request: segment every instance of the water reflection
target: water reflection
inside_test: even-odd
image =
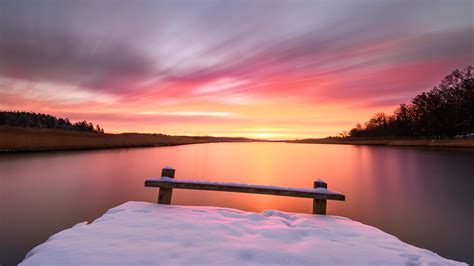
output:
[[[473,195],[474,151],[335,145],[316,145],[273,143],[223,143],[154,148],[69,152],[58,152],[0,155],[0,190],[1,224],[0,263],[4,265],[19,262],[28,250],[47,239],[51,235],[82,221],[92,221],[109,208],[130,200],[155,202],[158,190],[142,187],[145,178],[159,175],[162,166],[171,165],[176,168],[176,178],[273,185],[293,187],[312,187],[314,179],[323,178],[331,188],[346,193],[346,202],[329,201],[328,214],[342,215],[377,227],[398,237],[406,242],[435,251],[445,257],[466,261],[474,262],[470,251],[474,250],[472,224],[474,220],[472,209]],[[172,204],[221,206],[253,211],[272,209],[295,212],[311,212],[311,200],[272,196],[217,192],[174,190]]]

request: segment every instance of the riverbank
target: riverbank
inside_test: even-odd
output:
[[[474,148],[474,138],[446,139],[404,139],[396,138],[392,139],[388,138],[341,138],[335,137],[331,138],[309,139],[278,141],[273,141],[242,138],[198,136],[173,136],[161,134],[152,134],[130,133],[113,134],[70,131],[55,129],[25,128],[10,127],[0,127],[0,152],[17,152],[40,151],[71,150],[96,149],[168,146],[191,144],[221,142],[251,142],[255,141],[318,144],[334,144],[367,145],[408,146],[433,147],[456,148]]]
[[[396,138],[392,139],[388,138],[341,138],[333,137],[335,138],[307,139],[287,141],[289,143],[298,143],[321,144],[338,144],[361,145],[375,145],[398,146],[408,146],[431,147],[456,148],[474,148],[474,138],[446,139],[404,139]]]
[[[21,128],[10,127],[0,127],[0,152],[48,151],[55,150],[70,150],[93,149],[121,148],[142,147],[165,146],[217,142],[227,142],[238,141],[245,142],[256,140],[241,138],[205,137],[172,136],[160,134],[146,134],[132,133],[110,134],[70,131],[55,129]]]
[[[92,223],[81,223],[69,229],[59,232],[28,253],[21,265],[37,265],[41,264],[56,265],[155,265],[191,265],[195,264],[218,265],[257,265],[261,264],[284,265],[292,264],[301,265],[354,265],[429,265],[465,265],[458,262],[443,258],[433,252],[404,243],[397,238],[378,229],[343,217],[290,213],[278,211],[265,211],[261,213],[246,212],[234,209],[210,207],[172,206],[141,202],[128,202],[110,210]]]

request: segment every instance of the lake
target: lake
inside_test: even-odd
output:
[[[344,216],[378,228],[416,246],[429,249],[447,258],[474,263],[474,207],[474,151],[468,150],[368,146],[272,143],[213,143],[166,147],[145,148],[0,154],[0,265],[16,264],[21,261],[29,250],[48,239],[52,235],[83,221],[93,221],[110,208],[130,200],[156,202],[158,189],[144,187],[144,179],[151,177],[159,177],[162,167],[170,165],[176,169],[176,178],[309,188],[313,187],[313,181],[320,178],[327,182],[329,188],[346,194],[346,202],[328,201],[328,214]],[[274,209],[286,211],[311,213],[312,200],[307,199],[207,191],[173,190],[172,204],[181,205],[204,205],[228,207],[251,211]]]

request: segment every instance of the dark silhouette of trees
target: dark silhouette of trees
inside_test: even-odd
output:
[[[86,121],[83,121],[75,123],[71,123],[68,118],[57,118],[50,115],[30,112],[8,111],[0,111],[0,125],[4,125],[14,127],[44,128],[59,129],[74,131],[87,132],[100,133],[104,133],[104,131],[98,124],[95,128],[93,124]]]
[[[474,133],[474,70],[472,66],[468,66],[462,71],[456,70],[444,78],[439,85],[427,92],[422,93],[413,98],[410,104],[402,104],[394,111],[393,115],[386,115],[383,113],[377,113],[367,122],[363,126],[359,124],[349,132],[349,137],[425,137],[448,138],[470,134]]]

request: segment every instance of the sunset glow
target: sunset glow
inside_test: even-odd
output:
[[[474,62],[474,25],[472,15],[473,1],[365,1],[340,1],[274,2],[154,1],[116,5],[111,1],[78,5],[58,1],[8,2],[0,10],[0,109],[40,112],[68,118],[73,121],[86,120],[99,124],[108,132],[135,132],[186,135],[235,136],[271,139],[291,139],[335,135],[367,119],[375,112],[390,112],[401,103],[407,102],[419,92],[429,90],[453,69],[462,68]]]

